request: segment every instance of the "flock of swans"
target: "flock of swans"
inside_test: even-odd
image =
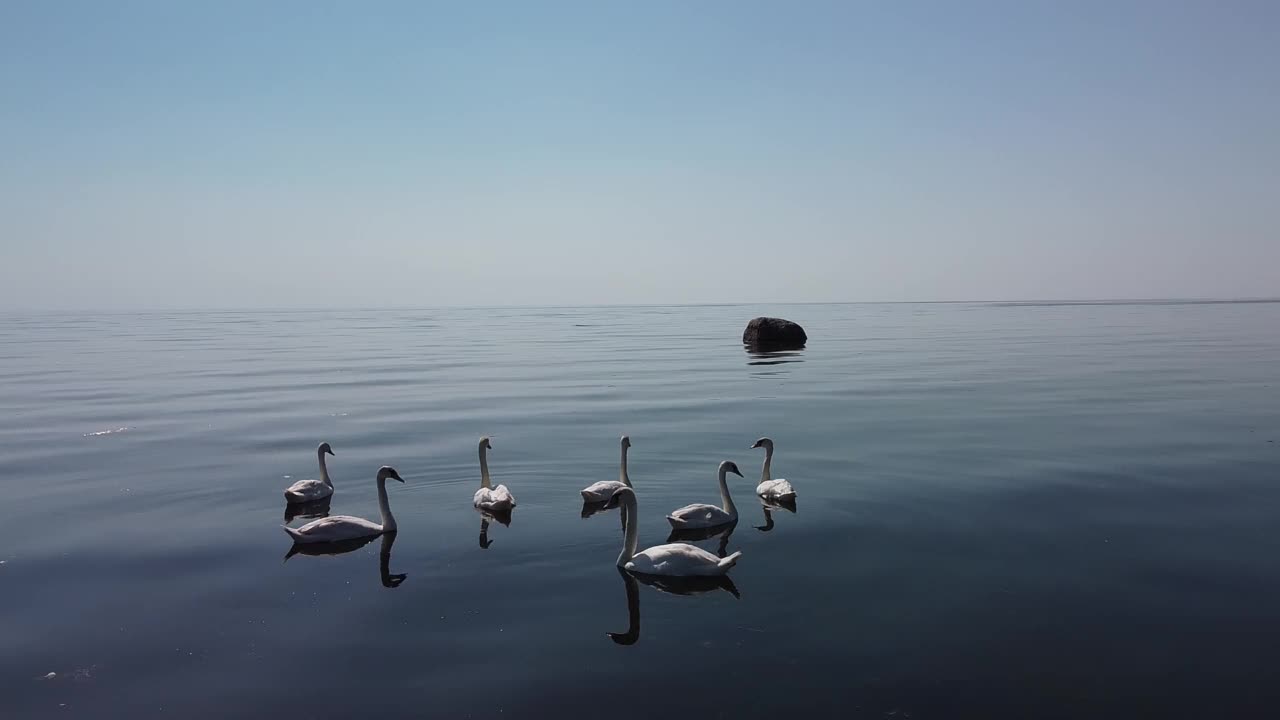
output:
[[[694,503],[674,510],[666,516],[673,532],[667,543],[638,551],[638,499],[627,470],[627,456],[631,443],[629,436],[622,436],[619,480],[600,481],[581,490],[584,517],[607,508],[620,507],[624,544],[616,565],[627,573],[649,579],[709,578],[722,577],[736,564],[742,552],[725,555],[728,534],[738,521],[738,511],[729,492],[727,475],[743,476],[734,462],[726,460],[719,464],[717,476],[722,506]],[[317,447],[320,479],[300,480],[285,490],[286,522],[296,517],[320,517],[297,528],[282,526],[295,544],[286,558],[294,554],[328,554],[360,546],[379,536],[384,536],[384,557],[389,554],[389,540],[398,529],[389,504],[386,484],[388,480],[404,481],[393,467],[382,466],[375,475],[381,522],[348,515],[328,515],[328,506],[335,491],[324,458],[335,453],[326,441]],[[473,506],[482,518],[481,547],[487,547],[485,533],[489,520],[508,524],[517,501],[506,485],[493,486],[486,458],[493,445],[487,436],[479,440],[480,487],[473,496]],[[789,481],[770,477],[775,443],[767,437],[758,439],[750,448],[766,450],[761,479],[755,492],[765,507],[766,530],[772,528],[771,507],[795,510],[796,492]],[[705,539],[719,535],[723,537],[719,554],[714,554],[687,542],[670,542],[674,539]],[[384,584],[394,583],[384,563]]]

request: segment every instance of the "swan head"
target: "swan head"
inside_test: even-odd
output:
[[[491,439],[487,436],[485,436],[480,439],[479,443],[479,447],[483,449],[490,450],[492,449]]]
[[[632,444],[630,438],[626,435],[621,436],[621,446],[624,448],[630,448]]]
[[[335,455],[330,446],[329,442],[322,442],[318,447],[318,452],[322,454]]]
[[[394,479],[403,483],[405,482],[394,468],[390,466],[383,466],[378,470],[377,481],[384,482],[388,479]]]
[[[743,478],[743,476],[734,462],[726,460],[721,463],[718,470],[723,474],[726,473],[731,473]]]
[[[764,448],[768,450],[773,450],[774,443],[769,437],[762,437],[756,441],[750,448],[753,449]]]

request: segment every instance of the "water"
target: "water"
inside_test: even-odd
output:
[[[1273,716],[1280,694],[1276,650],[1280,635],[1280,304],[895,305],[0,316],[0,715],[7,717],[271,716],[589,717],[829,715],[866,718]],[[687,598],[642,585],[633,593],[613,566],[621,543],[617,512],[580,519],[579,487],[615,476],[620,434],[632,436],[631,474],[639,492],[641,545],[665,541],[665,512],[692,501],[716,502],[715,467],[722,458],[739,462],[748,480],[731,479],[743,516],[727,547],[745,554],[731,575],[741,599],[721,589]],[[377,518],[373,473],[386,462],[409,481],[389,489],[400,530],[384,564],[380,541],[340,556],[289,558],[281,490],[295,479],[315,476],[314,446],[333,443],[334,511]],[[485,550],[470,499],[478,482],[476,440],[493,435],[492,471],[520,500],[510,527],[490,527]],[[755,314],[781,314],[806,326],[811,345],[795,355],[753,358],[737,343],[743,324]],[[776,440],[775,476],[791,478],[800,493],[797,513],[774,512],[771,532],[752,493],[762,456],[747,446],[766,433]],[[638,602],[638,633],[630,625],[629,594]]]

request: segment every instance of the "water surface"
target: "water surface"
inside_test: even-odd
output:
[[[1080,304],[833,305],[0,316],[0,713],[7,717],[271,716],[557,717],[764,717],[816,712],[843,717],[1268,717],[1276,712],[1280,626],[1280,304]],[[725,548],[745,553],[726,588],[685,596],[626,581],[613,566],[621,541],[617,511],[581,519],[577,489],[617,474],[618,436],[632,436],[631,475],[638,489],[642,546],[666,540],[665,512],[690,502],[716,502],[715,465],[732,458],[749,477],[732,485],[743,517]],[[401,532],[339,556],[286,556],[281,489],[315,473],[314,446],[333,444],[334,512],[377,518],[374,472],[391,463],[409,482],[389,488]],[[491,470],[520,500],[511,525],[483,528],[469,501],[478,483],[476,440],[492,435]],[[758,313],[787,316],[807,327],[810,345],[801,352],[751,355],[738,344],[744,322]],[[791,479],[801,495],[795,512],[766,513],[752,497],[762,452],[747,449],[762,434],[776,439],[775,476]]]

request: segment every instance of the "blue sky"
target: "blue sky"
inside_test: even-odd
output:
[[[0,309],[278,307],[1277,296],[1280,292],[1280,5],[1266,2],[671,2],[625,3],[10,2],[0,4]]]

